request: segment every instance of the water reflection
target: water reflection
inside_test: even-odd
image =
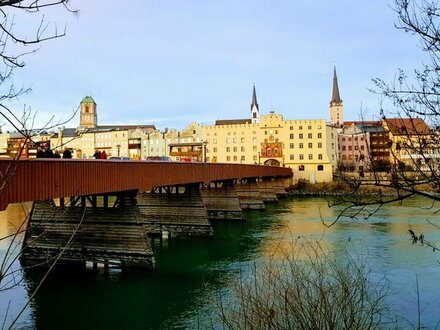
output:
[[[353,253],[367,260],[372,268],[371,277],[378,279],[386,275],[390,282],[392,294],[389,299],[397,313],[405,316],[410,321],[401,323],[406,327],[416,322],[415,275],[419,275],[420,292],[423,310],[422,322],[432,328],[439,320],[440,310],[437,298],[440,294],[440,284],[437,280],[440,274],[439,255],[425,248],[412,245],[408,232],[409,225],[417,232],[423,232],[427,240],[440,241],[440,231],[432,227],[425,219],[437,219],[437,215],[419,199],[410,200],[398,207],[386,206],[367,220],[356,220],[342,219],[330,228],[323,226],[322,221],[333,221],[339,209],[329,208],[327,200],[316,198],[286,199],[275,205],[270,205],[266,212],[247,212],[245,222],[214,224],[215,239],[174,239],[164,242],[154,241],[153,246],[157,261],[157,271],[150,273],[133,273],[113,272],[109,274],[81,271],[55,271],[49,276],[32,302],[31,307],[21,321],[20,326],[41,329],[53,328],[78,329],[112,328],[157,329],[203,328],[202,324],[210,324],[211,310],[215,305],[218,293],[224,291],[232,280],[246,271],[246,267],[258,260],[283,256],[280,251],[289,250],[294,242],[319,241],[324,250],[328,250],[340,258],[345,258],[344,247],[349,247]],[[4,299],[0,298],[0,312],[3,318],[8,299],[16,304],[11,313],[24,303],[43,275],[41,271],[25,272],[25,285],[19,286]],[[20,208],[15,206],[12,225],[5,224],[5,214],[0,227],[3,236],[19,225]],[[3,242],[0,249],[4,253]]]

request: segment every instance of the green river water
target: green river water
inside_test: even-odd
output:
[[[337,215],[337,209],[328,208],[326,198],[290,198],[269,206],[266,212],[245,212],[246,220],[242,222],[214,224],[215,238],[179,238],[153,242],[157,270],[153,272],[122,272],[111,269],[108,275],[104,271],[56,270],[51,273],[23,313],[15,327],[21,329],[202,329],[220,326],[211,323],[215,315],[218,295],[227,290],[233,280],[239,276],[246,276],[249,266],[257,262],[274,256],[279,248],[286,247],[294,240],[317,240],[334,254],[338,254],[339,247],[348,245],[350,249],[367,260],[372,270],[370,275],[373,281],[385,276],[390,282],[390,294],[387,301],[399,318],[398,328],[414,328],[417,322],[416,273],[419,279],[421,314],[422,325],[430,329],[435,328],[440,319],[440,252],[435,253],[429,248],[413,245],[408,234],[409,226],[417,232],[423,232],[428,240],[440,242],[440,230],[427,222],[427,218],[434,222],[439,218],[429,203],[419,199],[412,199],[401,205],[386,206],[367,220],[341,220],[329,229],[322,225],[321,218],[331,220]],[[0,328],[7,328],[26,302],[43,274],[41,271],[25,272],[21,270],[19,262],[15,262],[17,284],[13,289],[0,291]],[[0,233],[2,237],[14,232],[25,212],[17,205],[13,205],[0,214]],[[0,256],[4,256],[11,238],[0,240]]]

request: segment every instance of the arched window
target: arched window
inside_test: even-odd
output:
[[[279,154],[279,149],[278,148],[274,148],[274,156],[278,156]]]
[[[298,171],[304,171],[305,169],[304,165],[299,165],[298,169],[300,170]]]
[[[271,148],[267,148],[266,151],[266,153],[268,157],[272,156],[272,152]]]
[[[318,171],[323,171],[324,170],[324,166],[322,165],[318,165],[317,168]]]

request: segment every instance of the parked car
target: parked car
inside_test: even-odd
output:
[[[129,157],[122,157],[116,156],[112,156],[108,158],[111,160],[131,160],[131,158]]]
[[[146,161],[153,161],[166,162],[170,162],[173,160],[170,157],[166,156],[150,156],[146,158]]]

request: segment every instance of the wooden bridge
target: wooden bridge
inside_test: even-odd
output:
[[[0,209],[4,210],[10,203],[34,201],[23,245],[22,261],[31,265],[48,263],[52,260],[100,263],[106,266],[116,264],[122,267],[135,267],[154,268],[154,258],[148,236],[155,235],[213,236],[213,231],[208,219],[223,220],[243,219],[241,211],[245,209],[265,209],[264,203],[276,201],[278,197],[286,194],[285,188],[293,174],[290,168],[255,165],[204,163],[159,162],[112,160],[29,159],[25,160],[0,160],[0,173],[2,177],[0,191]]]

